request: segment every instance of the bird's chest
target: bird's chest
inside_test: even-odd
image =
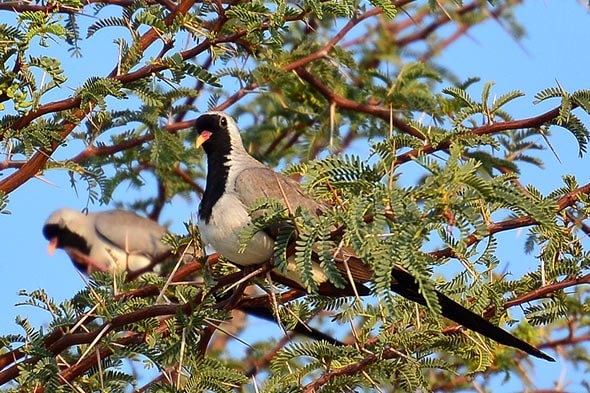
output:
[[[83,262],[88,265],[89,273],[96,270],[107,271],[115,270],[120,271],[125,270],[131,272],[142,269],[151,264],[151,261],[144,255],[134,250],[128,249],[122,249],[114,245],[106,243],[101,243],[93,246],[90,253],[90,259]]]
[[[240,235],[243,231],[245,227],[251,223],[251,219],[248,214],[247,209],[237,197],[231,193],[225,193],[213,206],[210,218],[208,222],[202,219],[199,222],[198,226],[204,241],[213,247],[216,251],[236,264],[244,266],[262,263],[266,261],[272,256],[274,241],[263,232],[257,232],[244,248],[240,240]]]

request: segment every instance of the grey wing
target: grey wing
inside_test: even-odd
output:
[[[158,259],[171,251],[170,245],[164,244],[161,240],[166,233],[166,229],[150,219],[139,216],[134,213],[122,210],[104,211],[95,214],[95,227],[98,234],[110,242],[115,246],[133,253],[147,256],[154,260]]]
[[[314,199],[301,188],[298,182],[275,172],[268,168],[251,168],[243,171],[236,180],[236,191],[244,204],[249,206],[258,199],[266,197],[281,201],[295,211],[298,206],[319,215],[330,206]],[[350,247],[338,247],[334,256],[337,263],[336,266],[344,277],[347,277],[349,271],[357,283],[357,289],[365,295],[369,292],[367,288],[363,287],[360,283],[372,280],[372,271],[354,252]],[[281,228],[270,228],[267,232],[271,235]],[[335,289],[330,286],[332,292]],[[349,288],[348,294],[352,293]]]
[[[244,169],[235,180],[235,190],[238,196],[244,205],[248,207],[261,198],[265,197],[283,202],[283,204],[294,211],[298,207],[305,209],[317,215],[327,208],[327,206],[319,202],[303,191],[298,182],[274,171],[266,167]]]

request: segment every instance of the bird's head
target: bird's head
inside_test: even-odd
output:
[[[90,253],[90,247],[87,240],[84,235],[87,225],[88,218],[85,214],[73,209],[63,208],[52,213],[46,221],[43,227],[42,232],[45,238],[50,242],[48,250],[51,255],[56,248],[73,248],[85,254]]]
[[[195,123],[195,129],[198,134],[195,145],[198,149],[201,145],[208,155],[216,154],[220,154],[224,155],[233,150],[243,150],[243,146],[238,127],[232,117],[222,112],[207,112],[198,117]]]

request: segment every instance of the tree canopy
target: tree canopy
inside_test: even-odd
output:
[[[86,289],[59,305],[43,289],[29,293],[27,302],[48,311],[52,319],[47,327],[34,327],[24,316],[17,321],[24,333],[1,337],[0,382],[7,391],[76,392],[316,391],[458,391],[470,388],[473,377],[485,382],[506,374],[527,382],[528,359],[523,353],[462,329],[439,315],[435,289],[536,346],[582,368],[588,367],[590,261],[587,242],[590,183],[565,175],[559,188],[544,194],[537,185],[520,182],[529,166],[543,167],[539,152],[551,145],[551,132],[558,129],[571,133],[581,158],[586,152],[590,135],[583,119],[590,113],[590,90],[565,91],[558,83],[539,92],[531,103],[549,103],[550,109],[514,119],[508,105],[524,95],[518,90],[495,92],[493,83],[476,78],[461,80],[437,61],[441,53],[476,26],[495,19],[517,40],[524,32],[513,12],[521,1],[312,1],[73,0],[44,2],[0,1],[0,145],[0,211],[9,211],[11,192],[49,171],[68,171],[73,191],[88,194],[87,210],[116,203],[157,220],[166,204],[178,196],[198,200],[202,194],[206,170],[202,151],[195,150],[192,126],[197,115],[208,110],[226,111],[239,119],[247,150],[260,160],[300,180],[314,196],[338,207],[330,217],[312,218],[296,211],[300,239],[277,242],[276,264],[286,255],[294,255],[309,293],[270,284],[263,275],[249,279],[248,295],[223,298],[221,292],[248,275],[215,253],[207,255],[198,232],[185,216],[187,232],[165,239],[178,250],[197,244],[193,257],[170,277],[149,274],[130,281],[124,272],[94,272]],[[318,296],[311,278],[309,256],[317,243],[350,245],[374,271],[370,298]],[[339,336],[347,346],[286,334],[280,339],[261,337],[238,351],[231,344],[249,324],[237,310],[270,304],[276,313],[275,322],[289,330],[302,321]],[[525,230],[521,246],[537,263],[518,277],[498,269],[502,232]],[[401,266],[416,277],[429,306],[417,306],[388,290],[392,269]],[[259,228],[290,213],[269,201],[260,201],[267,214],[255,223]],[[142,191],[136,200],[113,200],[114,191],[130,185]],[[323,255],[328,278],[335,283],[345,279],[332,269],[329,255]],[[91,69],[77,67],[81,55],[98,59]],[[197,286],[189,282],[197,272],[205,281]],[[357,154],[360,145],[368,154]]]

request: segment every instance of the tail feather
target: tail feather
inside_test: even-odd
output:
[[[467,309],[443,294],[437,291],[437,296],[442,312],[443,316],[467,328],[483,335],[499,343],[519,349],[533,356],[554,362],[555,359],[531,345],[499,327],[492,324],[481,316]],[[425,299],[419,292],[418,286],[413,276],[402,270],[396,269],[393,273],[393,280],[391,288],[393,291],[406,298],[419,304],[426,305]]]

